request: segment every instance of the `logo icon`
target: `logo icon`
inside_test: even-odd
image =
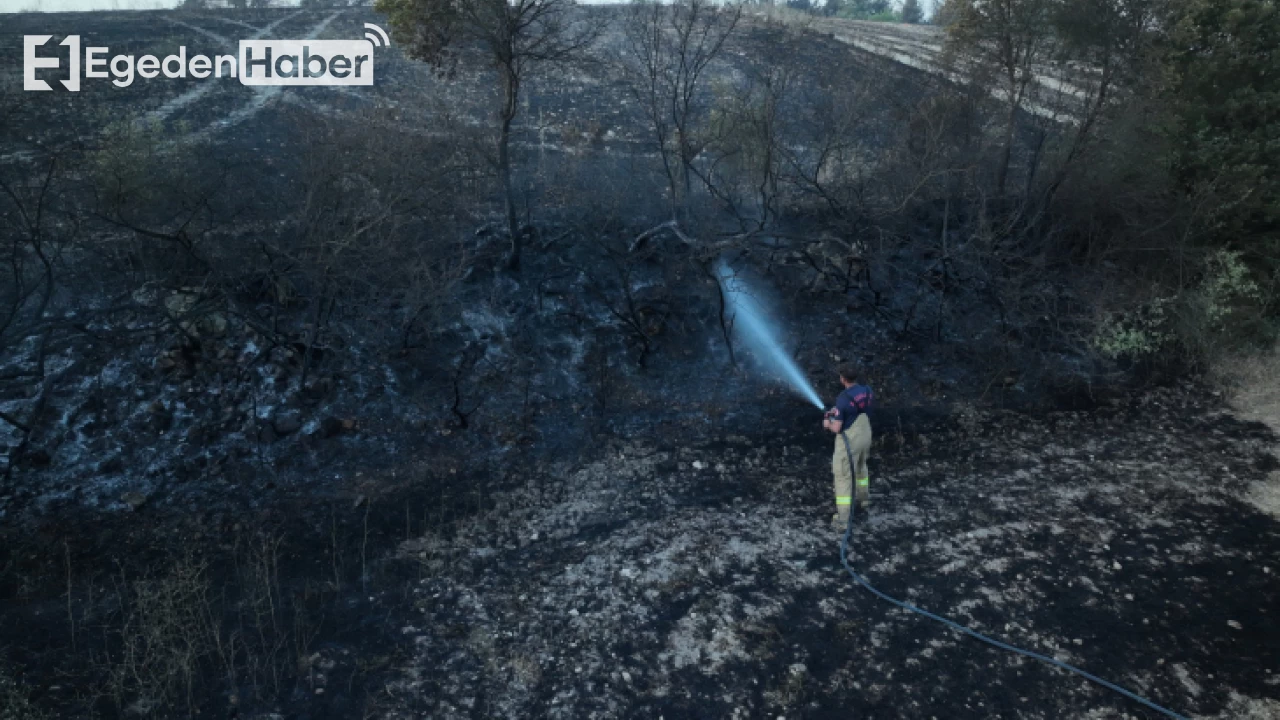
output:
[[[46,82],[35,77],[35,70],[43,68],[59,68],[61,64],[58,58],[36,56],[36,48],[46,44],[54,36],[48,35],[24,35],[24,70],[23,83],[24,91],[51,91],[51,86]],[[68,47],[70,63],[68,79],[59,81],[70,91],[80,91],[80,36],[72,35],[65,38],[60,44]]]
[[[378,25],[371,23],[363,23],[366,30],[364,37],[376,47],[386,47],[390,45],[390,40],[386,32]]]
[[[112,79],[112,84],[122,88],[131,85],[137,75],[148,80],[162,75],[168,78],[238,78],[241,84],[255,86],[373,86],[374,49],[391,45],[388,33],[376,24],[364,23],[365,32],[363,40],[272,40],[256,39],[240,40],[237,55],[188,55],[186,46],[179,46],[177,54],[160,58],[154,55],[110,55],[108,47],[82,47],[81,35],[69,35],[59,44],[68,48],[67,78],[60,81],[68,91],[80,91],[82,79]],[[49,83],[37,77],[37,70],[65,67],[59,58],[37,55],[37,50],[51,41],[53,35],[25,35],[24,40],[24,63],[23,86],[25,91],[49,91],[53,89]]]

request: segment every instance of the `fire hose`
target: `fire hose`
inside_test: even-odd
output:
[[[840,551],[841,563],[857,583],[880,599],[905,610],[918,614],[942,624],[956,631],[994,647],[1043,662],[1075,674],[1124,696],[1168,717],[1180,720],[1189,720],[1186,716],[1176,713],[1115,684],[1074,666],[1043,654],[1017,647],[990,637],[954,621],[890,596],[874,587],[851,567],[848,555],[848,547],[853,528],[856,504],[851,504],[847,523],[841,540]],[[848,456],[851,474],[855,467],[849,442],[844,432],[839,432]]]

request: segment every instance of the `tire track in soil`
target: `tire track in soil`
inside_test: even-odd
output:
[[[235,109],[226,112],[222,117],[187,135],[177,142],[189,143],[205,141],[216,132],[234,127],[253,117],[281,94],[283,88],[279,86],[252,86],[250,98]],[[216,83],[207,80],[200,85],[170,101],[145,116],[148,121],[159,122],[166,120],[179,111],[203,99],[220,86]],[[302,39],[314,39],[320,36],[333,21],[344,14],[346,10],[339,10],[330,14],[309,29]],[[235,47],[230,38],[182,21],[169,19],[169,22],[188,28],[212,38],[229,47]],[[303,14],[303,10],[278,19],[257,31],[246,39],[260,39],[285,22]]]
[[[153,122],[162,122],[179,110],[199,100],[219,86],[210,78],[183,94],[165,103],[145,116],[146,120]],[[237,44],[228,37],[186,22],[165,17],[168,22],[197,32],[216,41],[234,51]],[[283,23],[303,13],[299,11],[280,18],[259,29],[246,39],[260,39]]]

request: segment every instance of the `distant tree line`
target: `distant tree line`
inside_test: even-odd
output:
[[[1118,358],[1169,359],[1175,364],[1197,365],[1223,348],[1274,341],[1280,281],[1280,71],[1280,15],[1276,0],[944,0],[931,6],[930,21],[947,29],[941,63],[967,80],[967,91],[941,86],[927,108],[914,110],[906,125],[927,134],[907,141],[924,144],[934,171],[952,180],[965,176],[962,193],[974,193],[992,242],[1036,248],[1042,262],[1061,253],[1079,275],[1093,278],[1101,267],[1121,281],[1100,286],[1097,330],[1088,344]],[[800,0],[790,6],[825,16],[921,21],[924,9],[914,0],[896,6],[872,0],[832,0],[819,6]],[[948,134],[978,119],[989,128],[961,143],[982,149],[973,156],[946,142]],[[953,207],[958,201],[950,188],[941,197]]]
[[[1141,288],[1125,309],[1111,312],[1103,333],[1107,351],[1122,356],[1164,357],[1194,364],[1222,348],[1275,340],[1280,267],[1280,58],[1280,5],[1274,0],[948,0],[939,11],[957,58],[973,60],[975,76],[991,84],[1008,109],[994,177],[996,194],[1036,206],[1037,223],[1090,206],[1090,216],[1058,239],[1086,255],[1142,277],[1128,287]],[[1073,120],[1049,155],[1045,131],[1036,131],[1029,148],[1016,134],[1018,120],[1035,104],[1040,112],[1059,100],[1072,106]],[[1012,187],[1011,163],[1020,151],[1031,155],[1021,190]],[[1043,80],[1052,75],[1073,85],[1072,98],[1045,92]]]

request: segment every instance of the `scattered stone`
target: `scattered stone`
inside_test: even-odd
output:
[[[1229,620],[1227,624],[1232,628],[1238,630],[1242,630],[1242,625],[1237,621],[1233,620]]]
[[[691,466],[696,470],[703,470],[708,466],[704,462],[700,461],[694,461]]]
[[[225,316],[221,313],[211,313],[201,318],[195,325],[198,335],[210,337],[220,337],[226,334],[228,327],[228,322]]]

